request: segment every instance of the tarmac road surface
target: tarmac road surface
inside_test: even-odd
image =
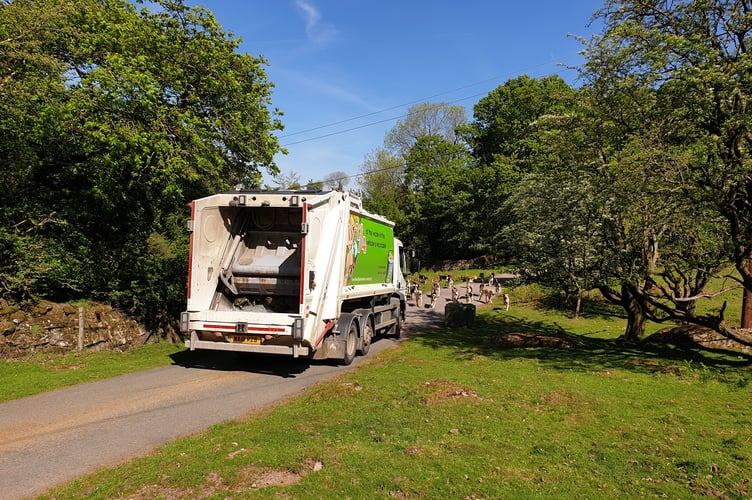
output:
[[[0,499],[8,500],[38,496],[56,485],[67,482],[105,466],[113,466],[147,454],[157,447],[177,438],[199,432],[213,425],[242,417],[253,411],[303,391],[308,387],[355,367],[366,358],[358,357],[348,368],[329,362],[316,362],[286,358],[238,355],[234,353],[186,352],[175,355],[175,365],[61,389],[0,404]],[[407,335],[443,324],[443,307],[448,297],[440,297],[436,309],[418,308],[412,302],[408,308],[404,330]],[[382,338],[372,344],[369,356],[398,344],[397,340]]]

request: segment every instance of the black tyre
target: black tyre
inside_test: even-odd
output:
[[[356,321],[351,321],[349,329],[347,335],[345,345],[345,351],[344,356],[341,363],[343,365],[350,365],[353,361],[356,355],[358,339],[358,326]]]
[[[398,311],[398,313],[396,319],[397,321],[393,327],[392,333],[392,337],[396,339],[398,339],[402,337],[402,330],[401,326],[402,322],[402,318],[401,311]]]
[[[393,338],[398,339],[402,337],[402,330],[401,326],[402,322],[402,312],[401,305],[398,303],[396,308],[393,311],[394,318],[396,322],[389,331],[389,336]]]
[[[372,319],[370,317],[364,320],[364,325],[361,332],[360,344],[360,348],[358,350],[358,354],[363,356],[367,355],[369,350],[374,336]]]

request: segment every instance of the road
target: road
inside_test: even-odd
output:
[[[8,500],[32,497],[104,466],[112,466],[149,453],[155,448],[177,438],[199,432],[213,425],[242,417],[250,412],[299,393],[311,386],[354,368],[369,358],[358,357],[348,368],[333,363],[209,352],[180,352],[175,357],[175,365],[62,389],[0,404],[0,499]],[[405,330],[407,335],[442,324],[444,297],[436,309],[417,308],[413,303],[408,309]],[[372,344],[368,357],[398,344],[398,340],[382,338]]]

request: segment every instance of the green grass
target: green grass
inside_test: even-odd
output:
[[[147,344],[135,350],[124,352],[105,351],[92,353],[75,351],[62,354],[38,354],[25,358],[0,362],[0,402],[20,398],[68,386],[95,381],[135,372],[172,364],[171,354],[184,350],[184,346],[164,342],[153,344]]]
[[[515,302],[509,313],[491,307],[480,310],[475,328],[434,329],[410,338],[399,347],[370,357],[363,365],[282,404],[161,447],[150,455],[115,468],[105,469],[47,493],[46,498],[568,498],[686,498],[706,496],[747,499],[752,493],[752,366],[749,356],[669,346],[621,345],[613,340],[623,332],[624,320],[589,306],[579,320]],[[572,348],[504,348],[496,341],[501,334],[514,332],[566,336],[576,345]]]

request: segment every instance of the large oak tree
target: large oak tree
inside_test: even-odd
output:
[[[654,280],[651,260],[657,253],[659,239],[670,256],[682,255],[683,266],[675,267],[671,262],[658,264],[668,272],[691,268],[701,279],[718,263],[718,252],[730,237],[729,257],[739,274],[740,285],[752,292],[752,275],[747,264],[752,248],[752,164],[750,160],[752,125],[748,103],[752,86],[749,46],[752,23],[749,3],[741,0],[631,1],[608,0],[596,16],[603,21],[603,33],[589,41],[585,52],[587,61],[581,74],[594,100],[594,109],[602,124],[603,179],[610,179],[608,185],[623,188],[619,191],[627,202],[620,214],[630,214],[619,226],[641,236],[643,244],[630,244],[642,262],[634,280],[622,280],[622,299],[646,312],[704,324],[732,336],[733,332],[725,326],[723,315],[695,316],[688,305],[702,290],[702,279],[692,288],[670,285],[675,274]],[[725,220],[725,228],[717,227],[718,214]],[[635,233],[637,220],[645,222]],[[628,336],[640,335],[637,327]]]

